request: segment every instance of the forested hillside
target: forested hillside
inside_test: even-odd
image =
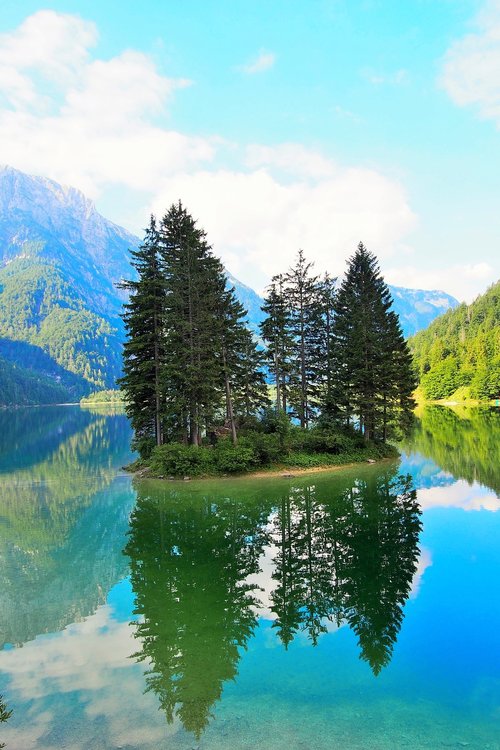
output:
[[[130,264],[130,251],[137,247],[139,239],[100,215],[93,204],[79,191],[40,177],[30,176],[9,167],[0,169],[0,339],[33,347],[32,351],[11,347],[8,356],[0,345],[0,355],[15,368],[4,367],[3,382],[10,384],[0,395],[0,403],[11,403],[9,394],[23,393],[22,403],[33,403],[40,395],[38,389],[58,400],[78,401],[81,396],[98,389],[115,388],[120,366],[124,333],[121,315],[126,294],[116,286],[125,278],[132,278],[133,270]],[[443,292],[415,290],[391,287],[395,312],[399,315],[405,336],[424,326],[437,315],[456,304],[456,300]],[[253,334],[259,336],[259,324],[263,321],[262,297],[230,275],[227,283],[235,287],[236,296],[247,311],[247,323]],[[31,357],[36,349],[49,357],[53,365],[39,367],[40,356]],[[290,248],[291,258],[296,248]],[[47,391],[46,385],[56,386]]]
[[[497,282],[470,305],[464,303],[435,320],[426,330],[421,331],[409,340],[424,397],[431,400],[452,397],[486,400],[500,398],[500,282]]]

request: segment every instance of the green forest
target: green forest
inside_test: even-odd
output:
[[[349,261],[347,273],[338,290],[329,275],[319,278],[301,250],[293,267],[273,278],[266,294],[260,331],[265,348],[260,348],[247,323],[247,313],[228,284],[223,265],[213,253],[204,233],[180,203],[172,205],[159,223],[153,216],[143,243],[132,255],[132,264],[138,274],[136,280],[125,281],[122,286],[130,293],[124,316],[126,335],[122,384],[135,436],[135,447],[158,476],[240,472],[268,464],[319,465],[394,454],[385,441],[409,425],[414,404],[411,395],[415,385],[410,354],[392,306],[392,297],[380,273],[376,258],[361,243]],[[271,402],[268,381],[273,385]]]
[[[463,304],[439,317],[426,329],[417,333],[409,342],[423,395],[428,400],[453,398],[459,401],[469,398],[485,401],[500,398],[500,282],[497,282],[471,304]]]
[[[0,270],[0,336],[10,340],[28,343],[41,349],[52,358],[55,368],[59,367],[80,378],[79,389],[75,395],[79,396],[93,389],[113,386],[121,371],[120,347],[116,329],[103,317],[86,309],[85,300],[81,299],[56,265],[47,261],[27,259],[16,259]],[[31,362],[30,357],[16,361],[20,367],[30,368]],[[29,403],[36,403],[36,395],[29,390]]]

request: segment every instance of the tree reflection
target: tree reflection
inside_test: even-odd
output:
[[[326,632],[326,621],[342,622],[346,620],[357,635],[363,659],[367,660],[376,675],[390,660],[394,644],[403,618],[402,608],[408,596],[417,564],[420,511],[409,477],[395,476],[394,470],[383,473],[371,473],[342,488],[329,497],[322,483],[295,489],[282,498],[275,518],[273,540],[279,550],[273,577],[277,583],[271,597],[276,619],[274,626],[286,648],[298,630],[306,632],[314,646],[321,632]]]
[[[389,663],[403,618],[403,607],[408,597],[418,561],[418,541],[421,528],[420,513],[415,491],[411,489],[410,478],[401,476],[394,477],[389,474],[376,476],[356,483],[352,497],[351,533],[348,546],[345,576],[345,614],[347,621],[357,636],[362,658],[368,662],[376,675]]]
[[[482,483],[498,494],[500,490],[498,467],[500,463],[500,427],[499,410],[494,408],[458,407],[454,408],[432,405],[419,410],[417,415],[418,419],[409,442],[404,448],[418,451],[426,457],[431,459],[443,469],[458,478],[462,478],[471,483],[475,481]]]
[[[212,705],[220,699],[225,681],[236,678],[240,653],[256,628],[259,602],[249,578],[260,572],[259,559],[266,549],[273,557],[272,590],[267,592],[275,619],[272,627],[286,648],[299,632],[305,632],[314,646],[330,622],[347,622],[357,636],[362,658],[367,661],[376,675],[390,661],[417,563],[421,513],[408,477],[398,476],[395,468],[359,470],[356,481],[346,473],[330,479],[299,483],[284,490],[279,481],[257,490],[254,498],[247,497],[244,483],[233,488],[232,498],[200,488],[165,489],[159,482],[138,482],[138,498],[127,546],[138,619],[134,625],[141,647],[134,657],[149,664],[146,687],[156,693],[169,723],[177,716],[185,728],[199,737],[209,722]]]
[[[156,693],[169,723],[177,714],[186,729],[199,737],[209,721],[211,706],[220,698],[224,681],[236,678],[240,647],[244,647],[255,629],[257,600],[254,594],[255,587],[244,580],[258,571],[258,562],[265,540],[264,526],[269,510],[260,502],[241,503],[218,495],[166,492],[162,497],[148,492],[147,484],[139,488],[137,506],[132,516],[129,542],[126,551],[130,558],[132,583],[136,596],[136,614],[143,616],[136,626],[136,635],[142,642],[142,649],[135,657],[152,663],[147,678],[148,688]]]
[[[10,717],[12,713],[12,710],[8,710],[2,695],[0,695],[0,723],[6,722]],[[5,747],[5,743],[0,743],[0,750]]]

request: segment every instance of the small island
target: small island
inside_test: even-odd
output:
[[[119,382],[135,435],[133,445],[140,457],[129,469],[160,478],[190,478],[292,468],[332,467],[362,461],[374,461],[399,455],[389,441],[401,435],[411,422],[414,405],[412,393],[416,385],[410,353],[375,256],[359,243],[341,283],[329,275],[317,276],[301,250],[293,268],[273,277],[267,290],[258,331],[249,329],[247,313],[229,283],[222,262],[215,257],[203,231],[180,203],[172,205],[159,223],[152,216],[143,244],[131,255],[137,278],[122,283],[129,296],[124,315],[127,337],[124,348],[123,376]]]

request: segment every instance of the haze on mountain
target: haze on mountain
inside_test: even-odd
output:
[[[121,314],[124,294],[117,286],[123,279],[131,278],[130,249],[137,247],[141,240],[99,214],[93,203],[79,191],[42,177],[31,176],[9,167],[2,167],[0,173],[0,404],[23,403],[51,403],[77,400],[83,395],[102,388],[114,388],[121,371],[121,353],[124,336]],[[390,287],[404,333],[408,336],[425,327],[438,315],[457,305],[457,300],[442,291],[411,290],[400,287]],[[261,296],[228,273],[229,284],[234,285],[237,297],[247,309],[249,327],[256,332],[262,319]],[[291,258],[297,248],[290,248]]]

